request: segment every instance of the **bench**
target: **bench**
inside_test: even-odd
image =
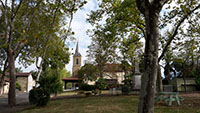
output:
[[[158,92],[156,98],[155,97],[156,102],[164,101],[170,106],[171,106],[173,101],[176,101],[178,105],[182,105],[180,103],[180,101],[183,101],[185,99],[182,97],[177,96],[179,95],[178,92]]]

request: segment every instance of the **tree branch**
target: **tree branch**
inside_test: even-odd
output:
[[[137,19],[137,23],[134,24],[142,31],[142,32],[145,38],[145,32],[144,28],[140,26],[141,24],[142,26],[146,27],[144,26],[146,25],[140,22],[139,21],[139,19]],[[140,25],[139,25],[136,24],[139,23]]]
[[[6,7],[2,1],[3,0],[0,0],[1,3],[4,9],[6,9]]]
[[[191,15],[193,12],[199,8],[200,8],[200,3],[198,6],[185,15],[183,16],[181,20],[180,20],[175,28],[175,29],[172,35],[171,34],[171,38],[170,36],[169,39],[162,52],[162,53],[158,59],[158,62],[161,60],[167,50],[168,47],[171,43],[173,39],[174,39],[178,32],[178,30],[181,25],[184,21],[186,18],[187,20],[187,17]]]
[[[65,42],[68,37],[68,36],[70,29],[73,18],[73,11],[75,8],[75,6],[76,0],[74,0],[74,3],[72,7],[70,19],[68,26],[67,33],[66,32],[66,37],[65,37],[63,42],[65,43]]]
[[[61,2],[61,0],[59,0],[58,3],[58,5],[55,10],[52,23],[51,25],[52,27],[54,23],[56,18],[56,14],[60,6]]]
[[[162,6],[170,0],[154,0],[153,3],[154,4],[160,4]]]
[[[153,7],[160,12],[160,11],[165,3],[166,3],[170,0],[154,0],[152,6]]]
[[[142,14],[144,14],[145,10],[146,10],[144,4],[145,6],[145,4],[144,0],[136,0],[137,7]]]
[[[24,0],[22,0],[19,2],[19,6],[18,4],[16,11],[14,13],[12,18],[15,18],[16,15],[23,1]]]

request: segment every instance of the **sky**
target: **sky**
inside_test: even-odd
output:
[[[91,39],[90,38],[86,33],[87,30],[92,28],[92,26],[87,22],[86,21],[86,20],[88,16],[87,16],[90,12],[92,10],[96,10],[97,8],[97,4],[96,0],[88,0],[87,4],[85,4],[85,6],[74,15],[74,18],[72,24],[72,29],[75,33],[75,36],[77,40],[79,43],[79,52],[81,53],[82,57],[82,65],[83,65],[85,60],[87,59],[86,56],[86,52],[91,42]],[[75,52],[76,46],[76,41],[72,41],[74,42],[71,42],[69,46],[70,48],[70,52],[73,53]],[[70,59],[70,60],[69,64],[66,65],[66,69],[69,71],[72,71],[72,65],[73,57],[71,54]],[[73,51],[72,49],[73,47]]]
[[[84,61],[88,58],[86,58],[86,53],[87,49],[91,42],[91,40],[87,34],[86,35],[86,31],[89,29],[92,29],[92,27],[86,20],[88,16],[87,16],[90,12],[92,10],[96,10],[98,6],[97,5],[97,1],[95,0],[88,0],[87,4],[85,4],[83,8],[77,11],[74,15],[74,17],[71,25],[72,29],[75,33],[74,37],[77,39],[74,41],[69,41],[69,47],[70,53],[74,53],[76,48],[76,42],[79,41],[79,52],[81,53],[82,57],[82,65],[84,65]],[[29,71],[34,70],[36,71],[36,67],[35,64],[31,65],[26,68],[21,65],[19,65],[16,61],[16,67],[22,67],[23,72],[31,72]],[[67,71],[73,72],[72,71],[72,65],[73,57],[74,56],[70,55],[70,61],[66,66]]]

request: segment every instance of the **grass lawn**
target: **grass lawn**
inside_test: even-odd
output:
[[[90,97],[72,98],[67,98],[58,100],[50,101],[47,106],[43,107],[32,107],[19,112],[22,113],[137,113],[138,96],[136,95],[131,95],[125,96],[121,95],[119,96],[99,96],[93,97],[95,96]],[[155,113],[200,113],[200,98],[189,97],[187,98],[183,97],[186,99],[181,103],[181,106],[179,106],[175,103],[174,102],[172,107],[167,106],[165,103],[155,104]],[[195,101],[199,101],[197,102],[195,104]]]

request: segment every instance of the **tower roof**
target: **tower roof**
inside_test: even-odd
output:
[[[76,47],[76,48],[74,56],[81,56],[81,53],[80,55],[79,50],[78,41]]]

